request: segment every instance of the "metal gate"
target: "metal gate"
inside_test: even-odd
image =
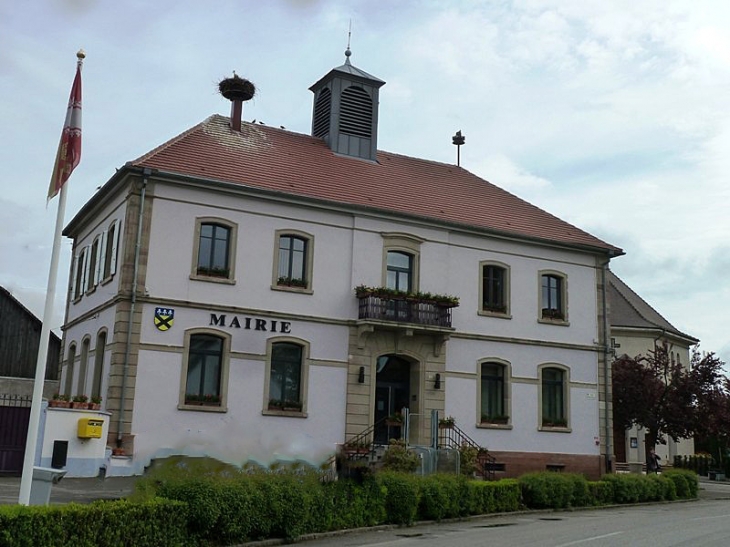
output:
[[[31,397],[23,397],[15,395],[0,395],[0,475],[15,475],[20,476],[22,472],[31,407]]]

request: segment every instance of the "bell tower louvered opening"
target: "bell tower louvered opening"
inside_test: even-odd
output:
[[[344,134],[367,138],[372,138],[372,100],[365,90],[359,87],[352,86],[345,89],[342,93],[341,97],[339,127],[341,133]]]
[[[377,161],[377,137],[379,89],[385,82],[357,68],[350,63],[351,52],[348,47],[345,64],[333,69],[310,88],[314,95],[312,123],[312,136],[323,139],[329,148],[338,155],[373,161]]]
[[[326,87],[320,91],[315,104],[313,122],[313,128],[312,132],[313,136],[320,138],[324,137],[329,133],[330,117],[332,105],[332,94],[330,89]]]

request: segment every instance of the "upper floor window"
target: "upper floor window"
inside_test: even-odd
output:
[[[541,307],[540,318],[549,321],[559,321],[563,322],[567,321],[566,290],[566,279],[564,275],[556,272],[547,272],[541,274]]]
[[[73,270],[72,293],[72,298],[75,299],[81,298],[86,286],[86,277],[88,273],[88,262],[89,246],[83,248],[75,258],[75,262]]]
[[[90,248],[88,263],[88,270],[86,276],[86,284],[85,288],[86,292],[90,292],[95,288],[99,281],[99,273],[101,245],[102,236],[98,235],[94,240]]]
[[[481,364],[481,406],[480,410],[481,418],[481,422],[485,424],[507,424],[509,420],[509,414],[507,410],[507,382],[506,378],[508,368],[505,364],[493,362],[485,362]]]
[[[508,314],[509,297],[508,292],[509,283],[508,268],[500,264],[488,263],[481,263],[481,302],[480,311],[489,314]]]
[[[407,292],[413,292],[413,255],[399,251],[388,251],[387,255],[386,280],[386,287],[392,289]]]
[[[222,389],[224,350],[226,345],[224,337],[207,333],[197,333],[189,335],[187,352],[184,397],[184,405],[211,406],[221,407],[222,399]]]
[[[234,225],[220,219],[199,218],[196,222],[197,242],[194,259],[193,278],[226,281],[234,279],[235,248],[236,230]]]
[[[557,367],[548,366],[540,369],[541,393],[541,423],[543,427],[562,427],[564,428],[568,426],[567,413],[567,371]]]
[[[119,221],[115,219],[106,231],[103,241],[102,248],[102,255],[100,259],[101,280],[103,281],[111,278],[116,273],[117,252],[119,237]]]
[[[274,288],[280,288],[300,290],[304,292],[310,292],[312,283],[312,255],[313,237],[302,232],[284,231],[277,231],[277,246],[274,265],[275,273]]]

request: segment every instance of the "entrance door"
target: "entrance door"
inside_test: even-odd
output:
[[[409,406],[410,394],[410,363],[402,358],[392,355],[378,357],[377,366],[374,423],[377,423]],[[400,438],[402,431],[401,427],[381,423],[375,430],[374,439],[377,444],[387,444],[390,438]]]

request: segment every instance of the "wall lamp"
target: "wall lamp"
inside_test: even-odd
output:
[[[358,383],[363,384],[365,381],[365,369],[364,365],[359,367],[358,379]]]
[[[434,384],[434,389],[437,390],[441,389],[441,377],[440,373],[436,373],[435,375]]]

